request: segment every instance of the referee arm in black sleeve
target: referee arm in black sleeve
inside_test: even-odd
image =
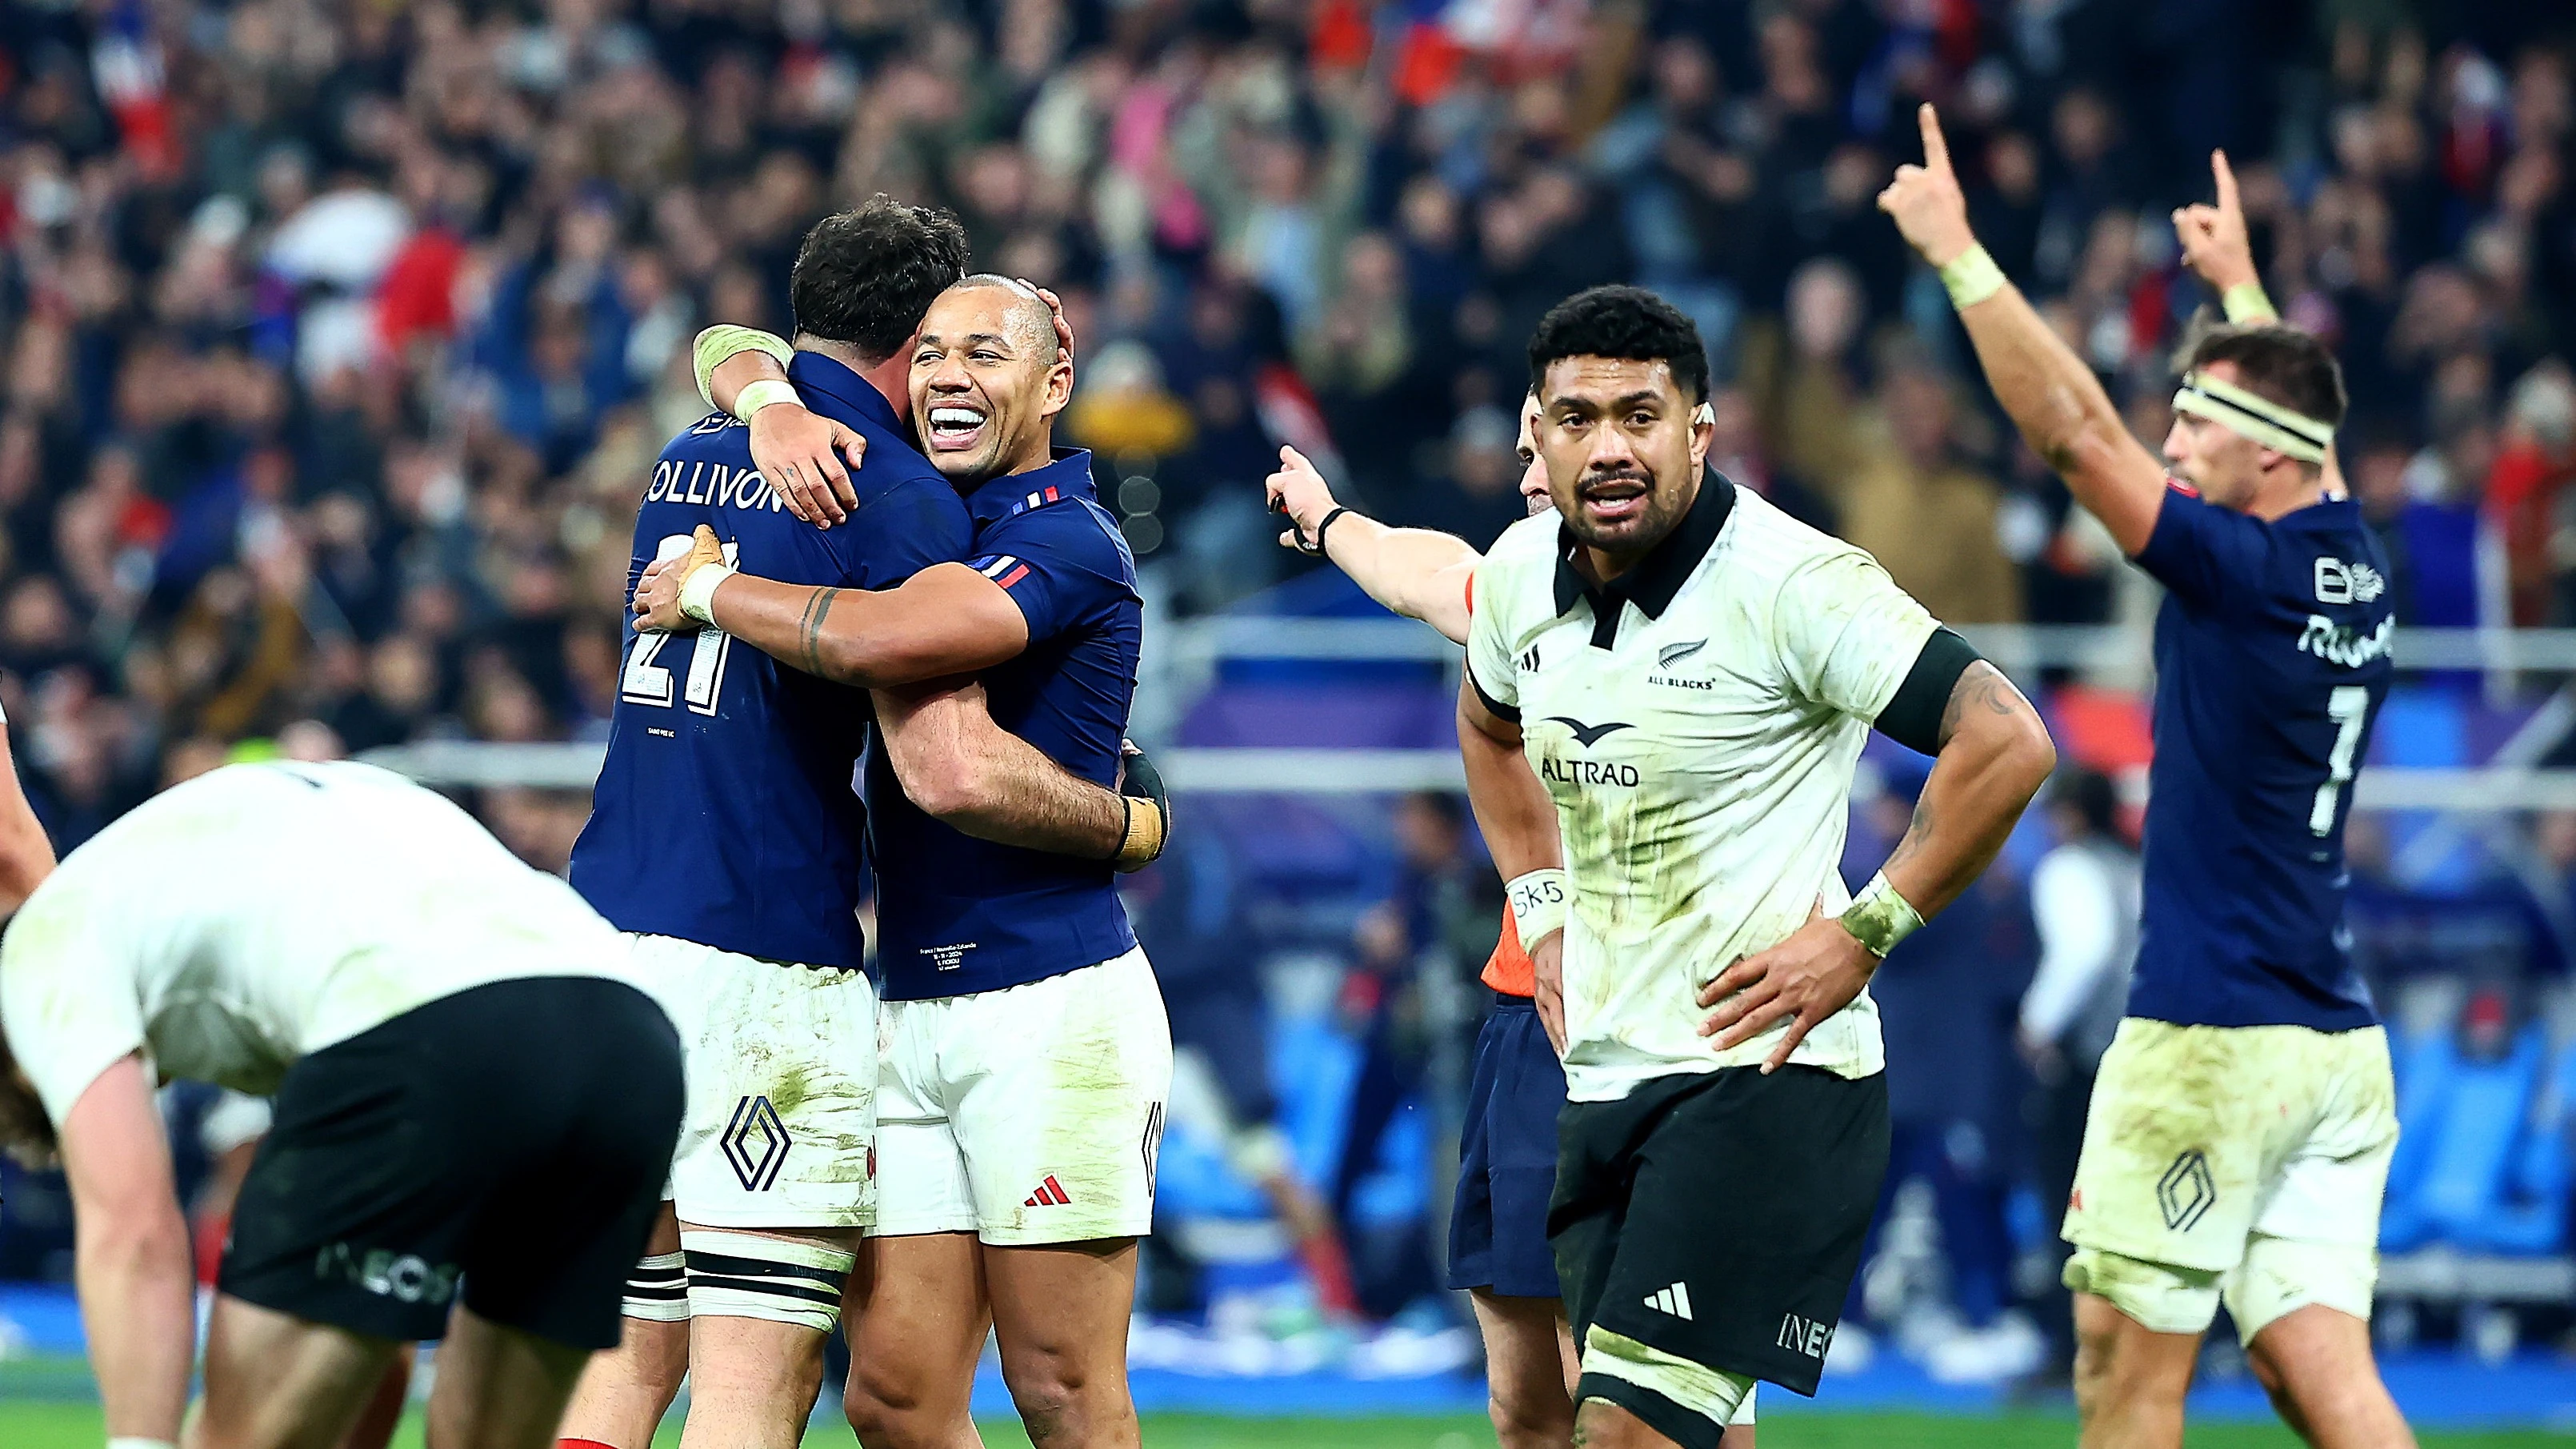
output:
[[[1875,879],[1842,916],[1815,915],[1784,942],[1744,958],[1717,975],[1698,995],[1700,1005],[1715,1007],[1702,1029],[1722,1051],[1757,1036],[1782,1017],[1795,1018],[1764,1066],[1766,1073],[1782,1065],[1808,1031],[1857,997],[1894,941],[1956,899],[1991,862],[2055,764],[2055,748],[2035,710],[2006,677],[1953,632],[1940,628],[1926,644],[1894,698],[1874,723],[1883,734],[1936,757],[1907,831]]]

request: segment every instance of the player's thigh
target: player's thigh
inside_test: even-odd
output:
[[[2243,1340],[2250,1343],[2268,1324],[2313,1304],[2366,1323],[2371,1315],[2377,1268],[2376,1246],[2387,1177],[2398,1135],[2394,1087],[2383,1031],[2373,1029],[2335,1034],[2308,1033],[2302,1043],[2322,1090],[2316,1119],[2275,1170],[2242,1261],[2224,1282],[2224,1298]]]
[[[2303,1102],[2287,1104],[2254,1058],[2261,1043],[2236,1029],[2188,1027],[2132,1017],[2122,1023],[2097,1075],[2074,1186],[2061,1229],[2081,1265],[2089,1253],[2213,1278],[2239,1263],[2271,1168],[2277,1160],[2279,1124],[2290,1110],[2311,1111]],[[2111,1299],[2162,1332],[2196,1332],[2207,1326],[2205,1313],[2195,1324],[2173,1316],[2185,1301],[2123,1303],[2124,1292],[2160,1289],[2160,1281],[2108,1260],[2099,1268],[2069,1267],[2068,1286]]]
[[[1074,1393],[1114,1383],[1123,1394],[1128,1326],[1133,1309],[1139,1246],[1133,1237],[1083,1242],[1017,1246],[983,1245],[983,1267],[1005,1376],[1016,1395]]]
[[[990,1322],[980,1252],[971,1231],[898,1236],[872,1236],[862,1244],[860,1269],[853,1275],[846,1327],[853,1357],[848,1403],[854,1422],[866,1411],[963,1415]]]
[[[428,1408],[428,1443],[439,1446],[471,1446],[475,1449],[552,1449],[568,1402],[590,1352],[532,1332],[495,1323],[460,1305],[438,1356],[438,1372]]]
[[[680,1235],[686,1257],[689,1310],[689,1373],[700,1404],[719,1393],[763,1399],[796,1398],[800,1414],[819,1386],[825,1340],[840,1321],[844,1293],[861,1244],[857,1229],[756,1233],[682,1223]]]
[[[1172,1047],[1160,992],[1141,950],[1120,958],[1011,989],[961,998],[942,1050],[954,1092],[947,1106],[973,1194],[979,1235],[988,1246],[1025,1246],[1142,1237],[1151,1229],[1154,1175],[1171,1075]]]
[[[639,937],[633,949],[673,996],[689,1000],[683,1037],[690,1075],[684,1125],[672,1168],[672,1190],[681,1220],[701,1226],[752,1229],[835,1229],[864,1227],[872,1221],[872,1158],[879,1070],[876,996],[864,973],[769,962],[671,938]]]
[[[226,1295],[217,1296],[210,1319],[204,1365],[204,1398],[189,1440],[194,1449],[322,1449],[339,1444],[358,1419],[399,1350],[399,1343],[307,1320]]]

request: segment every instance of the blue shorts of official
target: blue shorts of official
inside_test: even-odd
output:
[[[1557,1298],[1561,1292],[1546,1227],[1556,1175],[1559,1113],[1567,1097],[1564,1071],[1529,998],[1500,995],[1479,1033],[1461,1140],[1461,1163],[1451,1221],[1448,1287],[1458,1290],[1479,1289],[1501,1296]]]

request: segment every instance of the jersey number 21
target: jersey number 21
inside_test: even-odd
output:
[[[693,712],[713,716],[733,638],[714,627],[704,627],[689,638],[693,641],[685,681],[675,695],[671,669],[655,662],[659,654],[679,636],[665,633],[639,633],[634,640],[621,675],[620,690],[623,700],[666,708],[683,701]],[[657,557],[666,559],[686,553],[693,542],[688,535],[671,535],[661,541]],[[724,564],[735,565],[739,544],[730,541],[721,545]]]

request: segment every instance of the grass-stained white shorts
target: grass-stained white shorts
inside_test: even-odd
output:
[[[878,1075],[876,995],[864,972],[776,963],[669,937],[630,935],[637,976],[661,999],[680,1030],[687,1075],[687,1107],[672,1170],[670,1194],[679,1220],[713,1228],[864,1228],[874,1219],[873,1148]]]
[[[955,997],[886,1001],[881,1010],[878,1146],[881,1185],[875,1232],[882,1237],[969,1230],[993,1245],[1024,1246],[1143,1236],[1151,1225],[1155,1165],[1172,1071],[1170,1030],[1158,986],[1141,948],[1114,959],[1019,986]]]
[[[2387,1037],[2378,1026],[2332,1034],[2295,1026],[2213,1027],[2126,1018],[2100,1066],[2062,1236],[2077,1249],[2064,1271],[2067,1287],[2101,1296],[2154,1332],[2194,1333],[2206,1330],[2223,1296],[2244,1340],[2295,1308],[2319,1303],[2367,1320],[2375,1285],[2378,1224],[2398,1127]]]

